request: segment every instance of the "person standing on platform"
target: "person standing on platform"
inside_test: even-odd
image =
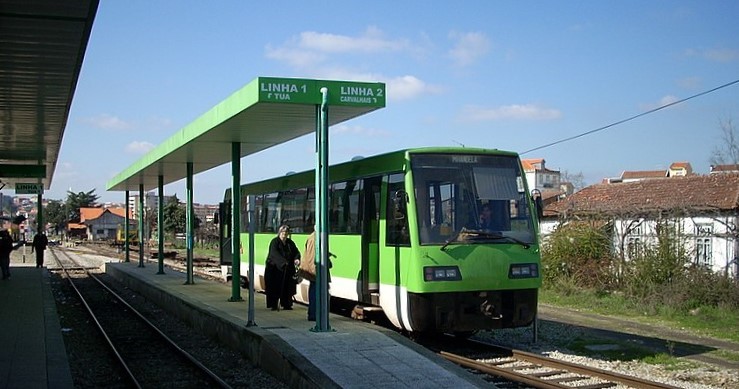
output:
[[[315,226],[313,231],[309,236],[305,244],[305,253],[300,262],[300,276],[309,281],[309,285],[308,298],[309,302],[308,309],[308,321],[316,321],[316,289],[317,285],[316,280],[315,251]],[[333,266],[329,258],[329,269]],[[328,277],[328,282],[330,282],[330,273],[327,272]],[[330,257],[335,255],[329,253]]]
[[[17,246],[13,246],[13,240],[10,234],[7,230],[2,230],[0,233],[0,269],[2,273],[2,279],[6,280],[10,278],[10,273],[9,269],[10,261],[10,254],[13,250],[19,248],[20,244]]]
[[[299,263],[300,253],[295,244],[289,237],[289,226],[283,225],[278,228],[278,236],[272,239],[269,246],[268,256],[266,261],[265,278],[265,288],[267,303],[267,307],[275,311],[279,310],[278,303],[284,310],[292,310],[292,299],[296,292],[296,285],[294,281],[295,269]]]
[[[305,252],[300,261],[300,272],[301,277],[309,281],[308,299],[309,301],[307,317],[308,315],[308,321],[316,321],[316,315],[315,293],[316,283],[315,250],[315,229],[309,236],[305,244]]]
[[[48,243],[48,239],[44,233],[39,233],[34,236],[32,243],[32,250],[31,248],[32,254],[35,249],[36,255],[36,268],[40,268],[43,266],[44,258],[44,251],[46,250]]]

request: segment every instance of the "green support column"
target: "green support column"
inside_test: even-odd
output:
[[[125,215],[124,238],[123,237],[124,244],[124,262],[130,262],[129,240],[130,216],[130,207],[129,203],[130,195],[128,189],[125,192]]]
[[[45,226],[43,218],[43,207],[42,200],[43,202],[43,197],[42,193],[39,193],[37,197],[37,215],[36,219],[37,223],[37,234],[41,233],[45,233]]]
[[[193,206],[193,163],[188,161],[186,166],[187,170],[186,185],[187,185],[186,216],[186,245],[187,257],[186,270],[187,278],[185,284],[194,284],[193,269],[193,228],[194,224],[193,221],[194,217]]]
[[[317,285],[316,292],[316,324],[312,331],[319,332],[327,332],[332,330],[329,324],[328,314],[329,310],[328,279],[328,233],[329,229],[328,222],[328,185],[329,181],[328,170],[328,152],[329,148],[328,129],[328,89],[324,87],[320,89],[322,96],[322,103],[317,107],[316,114],[317,118],[316,139],[317,162],[316,167],[315,184],[316,190],[315,213],[317,221],[316,226],[316,281]]]
[[[228,301],[243,301],[240,295],[240,236],[241,230],[240,226],[241,212],[241,186],[240,179],[241,171],[240,167],[241,147],[240,142],[232,142],[232,196],[231,200],[232,210],[231,214],[233,219],[231,220],[232,232],[232,295]],[[250,290],[253,283],[250,281]]]
[[[164,274],[164,266],[163,262],[164,258],[164,220],[163,222],[164,197],[163,182],[164,178],[161,174],[158,177],[158,202],[157,225],[158,249],[158,270],[157,274]]]
[[[144,185],[140,183],[139,188],[139,208],[138,219],[139,253],[139,263],[138,267],[145,267],[144,264],[144,203]]]
[[[253,195],[249,195],[247,204],[249,243],[248,255],[249,261],[248,276],[250,280],[255,271],[254,242],[255,208],[255,198]],[[248,303],[247,327],[256,326],[255,318],[254,297],[254,282],[249,282]]]

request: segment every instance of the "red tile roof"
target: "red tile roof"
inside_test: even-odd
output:
[[[568,197],[545,208],[546,216],[570,214],[644,215],[657,213],[690,214],[697,214],[713,211],[724,211],[739,210],[739,174],[728,173],[719,175],[698,175],[672,178],[663,180],[647,180],[625,183],[592,185]]]
[[[126,218],[125,217],[126,212],[124,208],[109,207],[111,208],[80,208],[80,223],[84,223],[98,218],[104,214],[105,212],[109,212],[118,216]]]
[[[667,177],[667,170],[656,170],[654,171],[624,171],[620,177],[624,180],[629,179],[652,178],[663,178]]]
[[[721,165],[712,165],[711,168],[711,173],[718,172],[735,172],[739,171],[739,164],[725,164]]]

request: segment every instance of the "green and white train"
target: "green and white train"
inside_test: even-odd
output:
[[[519,157],[516,153],[496,150],[464,148],[418,148],[398,151],[334,165],[329,168],[329,250],[334,254],[330,290],[332,297],[351,301],[362,307],[380,308],[394,325],[409,332],[438,332],[469,333],[473,331],[528,326],[536,318],[538,289],[541,284],[537,207],[529,193]],[[264,291],[264,263],[270,241],[281,224],[289,224],[295,244],[302,249],[314,223],[314,169],[245,185],[241,189],[241,269],[248,269],[247,198],[253,195],[255,214],[255,290]],[[224,225],[222,231],[222,265],[230,263],[229,225]],[[482,229],[479,216],[485,205],[493,211],[494,223]],[[308,282],[304,281],[297,289],[296,299],[307,304]],[[222,210],[229,210],[231,194],[228,188]],[[221,220],[230,221],[229,215],[223,214]]]

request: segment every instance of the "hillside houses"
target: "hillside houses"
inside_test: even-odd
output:
[[[710,267],[716,271],[737,274],[737,262],[734,256],[739,253],[738,241],[739,233],[739,173],[695,175],[687,168],[680,174],[671,175],[667,170],[662,178],[643,177],[638,180],[624,180],[628,175],[622,175],[622,180],[610,181],[590,186],[559,201],[546,206],[541,228],[544,237],[553,231],[559,223],[570,220],[597,219],[609,225],[613,235],[614,249],[626,258],[641,245],[655,243],[659,226],[668,225],[680,235],[694,264]]]

